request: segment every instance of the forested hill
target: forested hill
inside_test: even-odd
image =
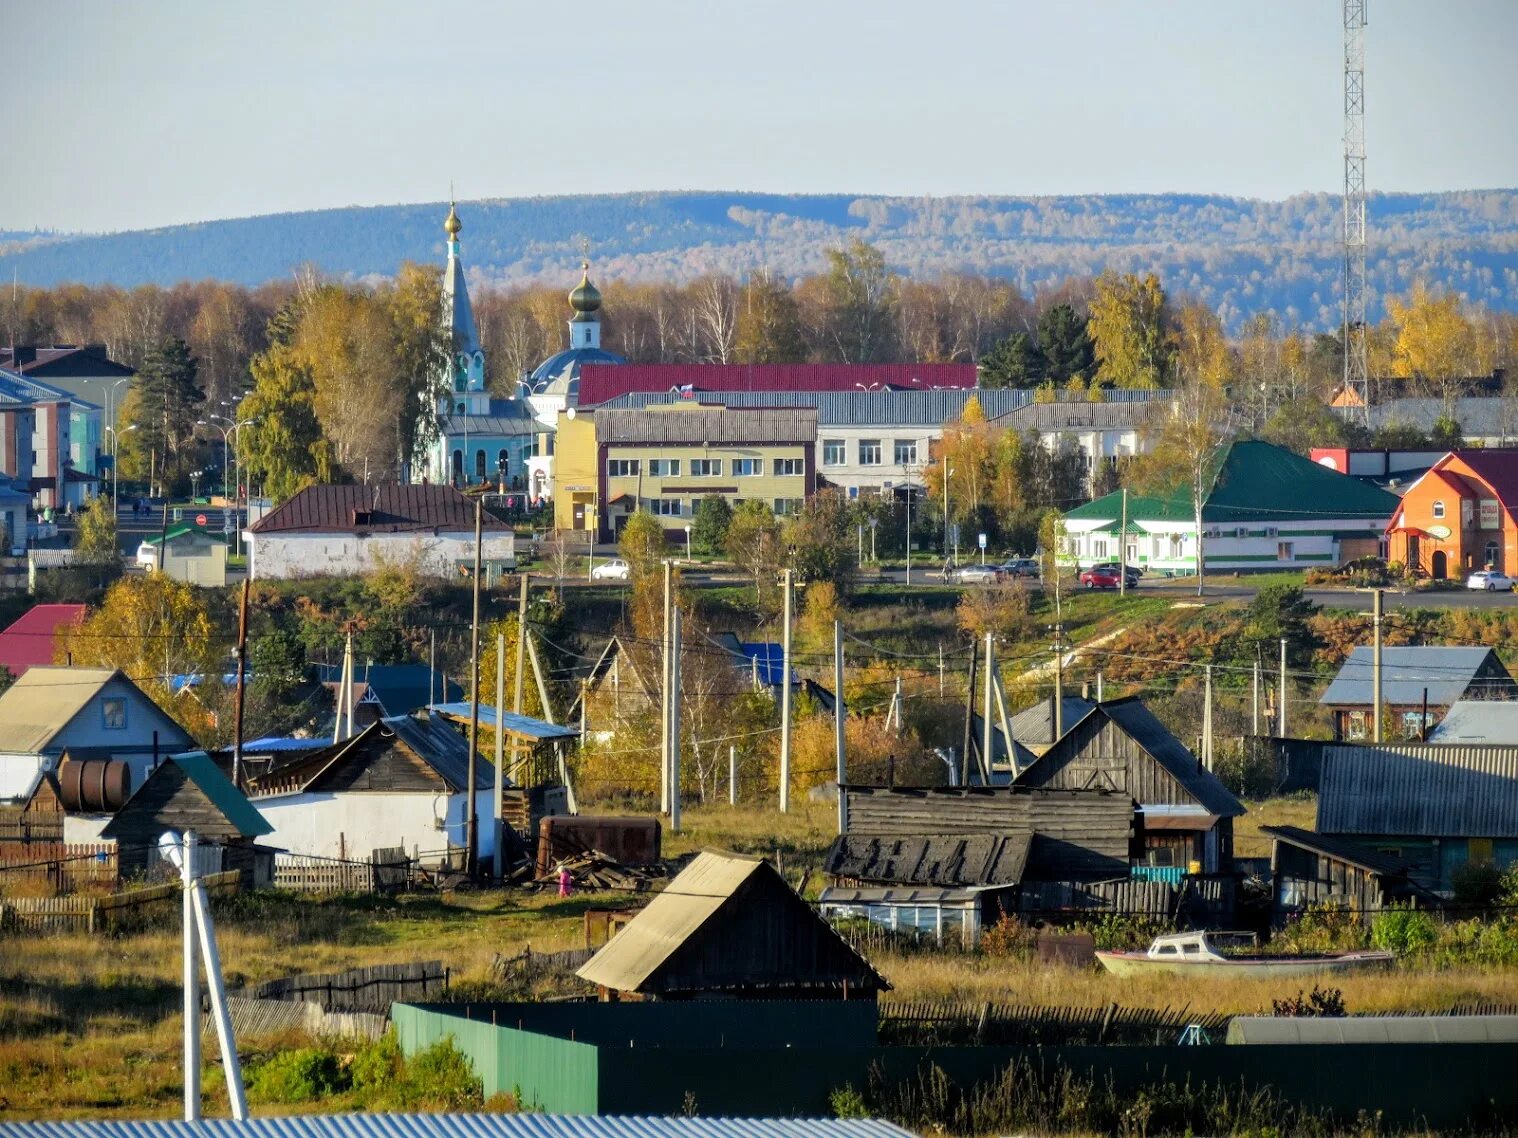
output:
[[[600,279],[685,280],[707,271],[744,272],[762,265],[789,276],[817,271],[827,247],[856,236],[876,244],[899,272],[918,277],[959,270],[1009,277],[1029,292],[1108,269],[1159,272],[1168,290],[1196,296],[1218,309],[1231,326],[1252,313],[1271,310],[1289,324],[1323,328],[1338,324],[1340,203],[1332,194],[1299,195],[1280,202],[1181,194],[1050,197],[899,198],[876,196],[661,192],[461,202],[464,256],[473,280],[484,283],[568,280],[587,241]],[[130,285],[211,278],[252,285],[284,276],[305,262],[342,277],[389,275],[403,260],[441,261],[443,203],[280,214],[107,235],[32,237],[0,230],[0,278],[46,287],[68,281]],[[1370,207],[1372,318],[1380,318],[1382,295],[1402,293],[1419,277],[1497,309],[1518,308],[1518,190],[1373,196]]]

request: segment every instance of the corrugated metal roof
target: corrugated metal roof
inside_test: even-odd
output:
[[[1033,837],[1027,832],[1006,834],[945,834],[886,837],[843,834],[836,839],[825,857],[824,871],[832,876],[894,884],[946,887],[1017,885],[1023,878]]]
[[[1430,744],[1475,744],[1518,745],[1518,700],[1459,700],[1452,705],[1439,723],[1426,738]]]
[[[33,665],[0,696],[0,752],[29,754],[39,752],[71,721],[79,714],[110,680],[120,674],[114,669]]]
[[[260,1117],[241,1122],[215,1118],[191,1123],[178,1120],[116,1120],[10,1123],[0,1127],[10,1138],[913,1138],[910,1132],[885,1121],[821,1119],[739,1119],[678,1117],[558,1115],[526,1112],[515,1114],[355,1114]]]
[[[978,370],[974,364],[603,364],[587,362],[581,369],[579,406],[592,407],[629,392],[664,392],[689,385],[698,391],[728,392],[851,391],[858,385],[882,384],[903,388],[975,388]]]
[[[1265,826],[1260,827],[1261,832],[1294,846],[1317,853],[1367,870],[1372,873],[1388,876],[1405,876],[1409,867],[1403,860],[1381,853],[1347,839],[1320,834],[1293,826]]]
[[[83,621],[86,609],[83,604],[37,604],[0,633],[0,663],[17,679],[29,668],[35,665],[52,663],[60,632]]]
[[[1242,816],[1246,811],[1241,802],[1209,771],[1202,767],[1196,756],[1167,729],[1138,697],[1129,698],[1098,703],[1093,713],[1104,713],[1126,732],[1171,775],[1186,788],[1205,809],[1214,814],[1226,817]],[[1066,724],[1067,733],[1072,725]]]
[[[404,743],[456,790],[465,790],[468,786],[469,747],[466,739],[450,725],[436,719],[403,715],[378,720],[371,730],[391,733]],[[475,790],[492,790],[494,783],[494,765],[483,755],[477,755]]]
[[[1052,695],[1022,710],[1011,718],[1010,727],[1014,739],[1023,744],[1051,744],[1056,741],[1053,699]],[[1067,730],[1092,710],[1095,704],[1079,696],[1064,696],[1061,703],[1061,725]]]
[[[1321,777],[1315,830],[1323,834],[1380,836],[1518,838],[1518,747],[1425,745],[1401,747],[1330,745],[1323,748]]]
[[[899,887],[885,887],[867,888],[836,886],[823,889],[819,895],[819,904],[951,905],[977,904],[984,890],[973,888],[953,889],[949,888]]]
[[[1093,430],[1111,430],[1138,427],[1150,415],[1169,405],[1168,401],[1153,399],[1141,403],[1136,401],[1108,401],[1096,402],[1071,400],[1045,403],[1031,402],[999,416],[989,416],[1000,426],[1023,432],[1030,430],[1045,432]]]
[[[206,796],[232,825],[245,837],[255,837],[273,832],[273,827],[253,806],[249,800],[220,770],[205,751],[171,756],[169,761],[180,769]],[[150,775],[143,785],[147,786],[154,776]]]
[[[1382,649],[1382,703],[1394,706],[1411,706],[1421,704],[1426,689],[1431,706],[1446,707],[1458,701],[1472,685],[1483,665],[1494,665],[1502,677],[1507,675],[1491,649],[1483,647],[1449,646],[1390,646]],[[1318,702],[1326,706],[1372,706],[1374,668],[1373,647],[1360,645],[1353,650]],[[1510,682],[1496,681],[1499,686],[1517,691]]]
[[[760,407],[814,407],[818,412],[819,427],[938,427],[961,416],[968,400],[974,396],[988,418],[997,418],[1031,403],[1032,392],[1018,389],[948,389],[933,391],[880,391],[696,392],[686,398],[668,391],[627,393],[600,405],[597,411],[637,409],[686,401],[737,408]],[[1135,391],[1119,393],[1132,398],[1119,401],[1127,405],[1149,401],[1150,392]],[[1047,406],[1064,407],[1070,404],[1058,403]]]
[[[817,434],[817,414],[810,408],[755,408],[749,409],[643,411],[625,410],[604,410],[597,413],[595,425],[597,442],[605,445],[634,444],[787,443],[801,444],[814,442]]]
[[[1227,1044],[1269,1045],[1273,1044],[1378,1043],[1463,1043],[1518,1042],[1518,1015],[1426,1016],[1279,1017],[1237,1016],[1230,1021],[1226,1039]]]
[[[538,740],[578,737],[578,729],[553,724],[531,717],[508,712],[497,713],[496,709],[489,705],[481,704],[479,709],[480,725],[494,730],[498,720],[508,733]],[[472,705],[467,701],[431,704],[430,710],[451,719],[469,721],[472,716]]]
[[[249,531],[262,535],[281,533],[393,533],[436,530],[473,531],[475,516],[474,502],[450,486],[388,483],[374,486],[355,485],[322,485],[307,487],[254,523]],[[488,532],[502,532],[511,528],[486,512],[482,528]]]

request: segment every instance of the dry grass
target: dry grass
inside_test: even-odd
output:
[[[1234,821],[1235,855],[1239,857],[1268,857],[1271,852],[1271,838],[1260,833],[1260,827],[1266,825],[1290,825],[1312,830],[1315,824],[1316,808],[1316,795],[1303,794],[1295,796],[1273,798],[1261,801],[1245,801],[1248,813]]]

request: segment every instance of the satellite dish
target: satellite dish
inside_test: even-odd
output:
[[[576,415],[576,408],[570,407],[565,412],[568,419],[573,420]]]

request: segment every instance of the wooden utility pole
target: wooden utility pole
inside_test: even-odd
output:
[[[1203,766],[1210,772],[1213,768],[1213,696],[1212,665],[1208,664],[1204,666],[1204,713],[1202,747]]]
[[[994,638],[992,631],[985,634],[985,671],[983,685],[981,753],[978,768],[981,773],[983,785],[990,786],[990,771],[993,759],[992,711],[993,697],[993,675],[995,671]],[[968,766],[965,771],[965,783],[969,783]]]
[[[1252,734],[1258,736],[1260,732],[1261,692],[1261,665],[1258,655],[1253,667],[1252,687]]]
[[[518,610],[517,639],[515,657],[514,686],[512,712],[518,715],[523,714],[525,656],[529,634],[527,625],[528,603],[528,577],[525,572],[520,575]],[[518,741],[514,735],[512,750],[512,772],[516,772],[520,765]]]
[[[1119,535],[1119,586],[1120,596],[1126,596],[1126,572],[1127,566],[1126,559],[1127,553],[1126,546],[1128,503],[1128,491],[1125,486],[1121,491],[1121,517]]]
[[[476,875],[478,868],[478,828],[477,791],[480,690],[480,633],[482,554],[483,498],[477,498],[475,504],[475,522],[472,597],[470,686],[471,715],[467,768],[465,872],[471,877]]]
[[[681,674],[679,644],[681,635],[682,615],[677,606],[672,612],[672,638],[675,649],[671,662],[672,685],[672,697],[670,723],[670,793],[671,799],[670,820],[671,832],[679,834],[681,825],[681,793],[680,692]]]
[[[1280,641],[1280,661],[1278,723],[1278,737],[1285,738],[1288,730],[1287,709],[1288,674],[1287,665],[1287,640],[1283,637]]]
[[[242,785],[242,752],[244,737],[244,718],[246,675],[247,635],[249,594],[249,580],[245,577],[242,583],[239,607],[238,640],[236,651],[236,676],[232,773],[232,784],[240,789]]]
[[[492,808],[493,876],[499,880],[505,874],[504,847],[504,786],[506,777],[504,769],[505,753],[505,734],[501,713],[504,701],[505,665],[504,657],[505,647],[504,633],[497,633],[497,665],[496,669],[494,771],[492,794]]]
[[[1062,625],[1056,622],[1054,629],[1055,681],[1052,715],[1054,740],[1058,741],[1064,734],[1063,713],[1063,662]]]
[[[962,757],[960,767],[960,782],[968,782],[968,766],[970,762],[974,743],[973,736],[973,721],[979,640],[971,639],[970,644],[971,651],[962,736]]]
[[[1373,591],[1373,739],[1376,744],[1380,744],[1384,741],[1383,724],[1383,590],[1378,588]]]
[[[841,620],[835,618],[833,644],[834,693],[835,703],[834,714],[836,769],[836,785],[838,793],[838,834],[844,834],[847,829],[846,799],[844,789],[846,783],[844,679],[844,656],[843,633]]]
[[[780,678],[781,694],[781,732],[779,806],[781,812],[788,812],[791,770],[791,712],[792,624],[792,569],[786,568],[783,575],[782,674]]]
[[[660,755],[660,812],[667,815],[670,810],[670,789],[669,785],[670,755],[671,626],[672,590],[671,563],[666,559],[663,563],[663,634],[661,654],[661,732]]]

